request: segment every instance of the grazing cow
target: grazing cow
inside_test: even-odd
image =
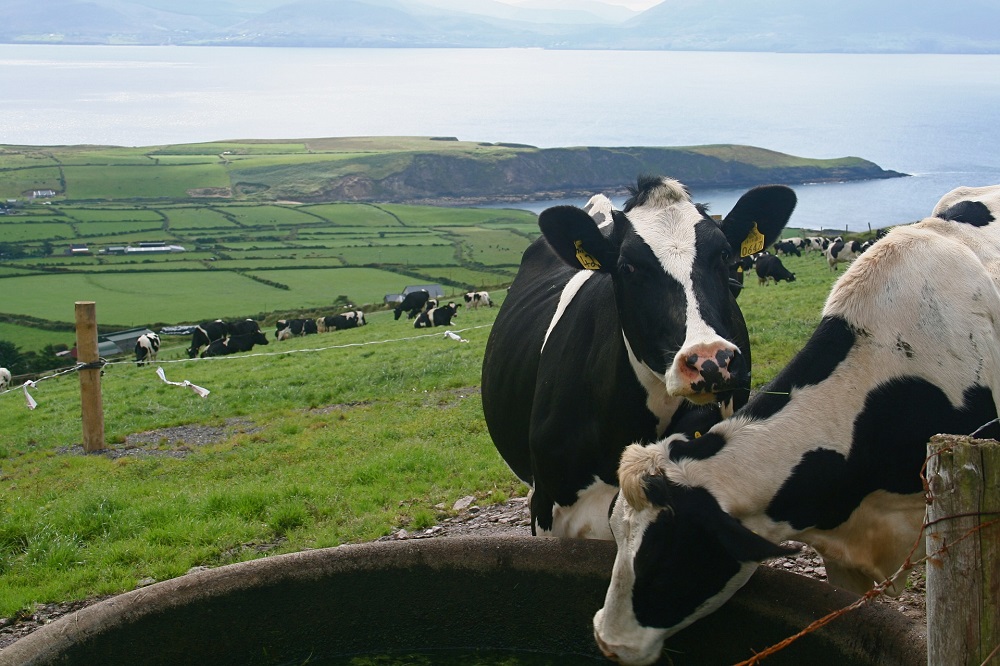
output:
[[[1000,396],[1000,297],[996,266],[1000,264],[1000,198],[993,208],[978,208],[965,199],[918,223],[894,229],[845,271],[829,294],[818,329],[785,369],[741,410],[696,439],[676,434],[654,444],[630,446],[623,454],[619,471],[621,490],[610,517],[618,551],[604,605],[594,617],[595,638],[603,653],[623,664],[650,664],[659,657],[665,639],[723,604],[748,579],[760,561],[787,552],[776,544],[791,539],[811,544],[823,557],[830,584],[863,594],[876,582],[889,581],[888,594],[902,590],[906,574],[895,575],[915,547],[914,562],[922,556],[925,497],[921,477],[928,439],[938,432],[997,437],[995,420]],[[816,421],[816,413],[837,414],[837,418]]]
[[[256,332],[236,334],[231,336],[227,339],[215,341],[207,347],[205,351],[201,354],[201,358],[229,355],[234,353],[251,351],[255,345],[269,345],[266,335],[262,331],[258,330]]]
[[[420,328],[451,325],[452,319],[456,316],[458,307],[454,302],[450,302],[445,306],[440,306],[419,314],[414,323],[414,328]]]
[[[154,333],[142,334],[137,340],[134,349],[136,360],[136,365],[141,366],[146,364],[151,361],[156,361],[157,354],[160,347],[160,339],[158,335]]]
[[[487,291],[480,291],[478,292],[469,292],[464,295],[465,304],[467,308],[476,309],[481,305],[486,306],[493,307],[493,303]]]
[[[836,271],[838,263],[845,263],[855,260],[862,252],[862,243],[858,241],[845,241],[841,239],[832,241],[825,251],[828,264],[831,271]]]
[[[786,239],[775,242],[773,246],[776,254],[783,254],[787,256],[793,255],[797,256],[801,256],[801,251],[798,245],[794,244],[793,239]]]
[[[607,511],[617,491],[617,464],[622,450],[633,441],[651,442],[676,428],[700,403],[721,419],[720,401],[740,407],[749,398],[750,346],[746,326],[729,284],[730,269],[736,257],[758,251],[778,237],[797,201],[792,189],[780,186],[758,187],[743,195],[723,222],[714,221],[675,179],[642,177],[622,211],[612,211],[613,223],[605,230],[584,210],[571,206],[550,207],[538,217],[543,236],[529,246],[492,329],[485,351],[481,385],[485,419],[496,448],[515,474],[532,488],[530,503],[533,534],[611,539]]]
[[[795,281],[795,275],[784,266],[779,257],[772,255],[764,255],[757,260],[755,268],[759,285],[768,286],[772,280],[776,283],[785,280],[789,282]]]
[[[430,297],[426,290],[419,290],[407,293],[402,302],[394,308],[394,319],[398,320],[403,312],[406,312],[408,319],[412,319],[423,310]]]
[[[214,341],[224,339],[229,333],[229,325],[220,319],[210,322],[205,322],[197,326],[192,335],[191,347],[187,350],[189,358],[195,358],[202,347],[208,345]]]
[[[326,330],[344,330],[366,325],[364,311],[358,310],[322,318],[323,323]]]
[[[821,252],[825,249],[824,244],[825,239],[823,237],[815,236],[804,237],[805,242],[802,248],[803,252]]]
[[[12,377],[11,372],[6,368],[0,367],[0,391],[4,390],[10,385]]]

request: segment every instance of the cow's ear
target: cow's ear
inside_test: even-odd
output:
[[[540,214],[538,224],[548,243],[564,262],[575,268],[599,271],[611,271],[617,259],[608,240],[600,231],[594,220],[583,210],[574,206],[556,206],[545,210]]]
[[[759,562],[769,559],[798,552],[798,549],[780,546],[758,535],[746,527],[735,518],[724,511],[710,494],[700,489],[687,499],[690,503],[687,508],[691,516],[706,530],[713,535],[732,557],[741,562]]]
[[[788,222],[797,202],[795,192],[786,186],[772,185],[756,187],[742,196],[722,222],[722,228],[732,248],[741,257],[756,253],[773,244],[778,238]]]

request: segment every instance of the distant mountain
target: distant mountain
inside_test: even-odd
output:
[[[0,43],[99,44],[159,44],[342,47],[529,47],[579,49],[727,50],[795,52],[954,53],[1000,53],[1000,4],[993,0],[959,0],[947,5],[927,0],[842,0],[826,3],[805,3],[800,0],[665,0],[641,13],[591,0],[526,0],[515,5],[489,0],[162,0],[7,0],[0,5]]]

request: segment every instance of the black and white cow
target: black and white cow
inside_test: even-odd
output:
[[[801,249],[805,252],[822,252],[825,248],[824,241],[827,240],[819,236],[809,236],[804,238],[805,243]]]
[[[4,390],[10,385],[12,377],[11,372],[6,368],[0,366],[0,391]]]
[[[451,325],[452,319],[456,316],[458,306],[453,302],[449,302],[447,305],[434,308],[426,312],[420,313],[416,318],[414,325],[415,328],[422,328]]]
[[[546,209],[538,219],[543,236],[530,245],[494,324],[486,347],[482,376],[482,399],[486,422],[496,448],[515,474],[531,488],[532,533],[568,537],[612,538],[608,525],[608,509],[617,491],[617,464],[623,448],[635,441],[651,442],[676,428],[700,403],[721,419],[717,401],[740,407],[748,399],[750,364],[748,331],[728,281],[735,258],[755,252],[772,243],[786,224],[797,200],[792,190],[781,186],[760,187],[745,193],[722,223],[710,218],[675,179],[643,177],[622,211],[609,211],[613,222],[604,229],[583,209],[565,205]]]
[[[205,351],[201,354],[201,358],[229,355],[234,353],[251,351],[255,345],[269,345],[266,335],[258,329],[254,332],[235,334],[226,339],[215,341],[207,347]]]
[[[412,319],[423,310],[430,297],[426,290],[418,290],[407,293],[403,300],[394,309],[394,319],[398,320],[403,312],[406,312],[408,319]]]
[[[255,333],[261,332],[260,323],[252,319],[249,318],[234,322],[229,322],[229,336],[244,335],[251,335]]]
[[[155,361],[160,347],[160,337],[155,333],[148,333],[140,336],[137,340],[134,349],[137,367],[147,364],[148,362]]]
[[[825,250],[825,255],[827,259],[828,265],[831,271],[836,271],[838,263],[845,263],[855,260],[862,252],[862,243],[858,241],[845,241],[841,239],[837,239],[832,241]]]
[[[323,324],[325,330],[344,330],[366,325],[364,311],[358,310],[322,318]]]
[[[481,306],[486,306],[493,307],[493,303],[487,291],[480,291],[478,292],[469,292],[464,294],[465,303],[467,308],[476,309]]]
[[[319,329],[315,320],[311,319],[296,318],[294,319],[281,319],[276,322],[275,338],[279,341],[287,340],[292,337],[296,337],[318,333]]]
[[[759,285],[768,286],[772,280],[776,283],[782,280],[790,282],[795,281],[795,275],[788,270],[777,256],[768,254],[764,255],[757,259],[755,267]]]
[[[897,573],[914,548],[921,557],[925,499],[921,477],[928,439],[936,433],[971,434],[996,418],[1000,393],[1000,293],[995,266],[1000,265],[1000,184],[976,208],[963,199],[916,224],[896,228],[847,268],[828,296],[820,324],[801,352],[741,410],[697,439],[674,435],[653,444],[631,446],[624,452],[619,471],[621,490],[610,519],[619,550],[604,605],[594,616],[595,639],[605,654],[624,664],[649,664],[659,658],[665,639],[719,607],[750,578],[759,561],[787,552],[776,544],[791,539],[808,543],[823,556],[830,584],[863,594],[876,582],[889,581],[889,594],[901,591],[907,573]],[[978,436],[997,437],[998,429],[993,423]],[[817,413],[836,414],[836,418],[816,420]]]
[[[775,242],[773,246],[776,254],[783,254],[787,256],[793,255],[797,256],[801,256],[801,248],[793,242],[793,239],[785,239]]]
[[[217,340],[225,339],[229,333],[229,325],[221,319],[209,322],[205,322],[197,326],[192,335],[191,345],[187,350],[188,358],[195,358],[198,354],[201,348]]]

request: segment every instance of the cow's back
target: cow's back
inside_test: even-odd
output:
[[[577,273],[558,258],[543,238],[539,238],[530,245],[523,255],[521,265],[493,324],[484,355],[482,374],[482,399],[485,419],[492,438],[500,454],[519,478],[530,484],[532,480],[528,437],[532,407],[541,349],[547,328],[555,313],[563,287]]]

